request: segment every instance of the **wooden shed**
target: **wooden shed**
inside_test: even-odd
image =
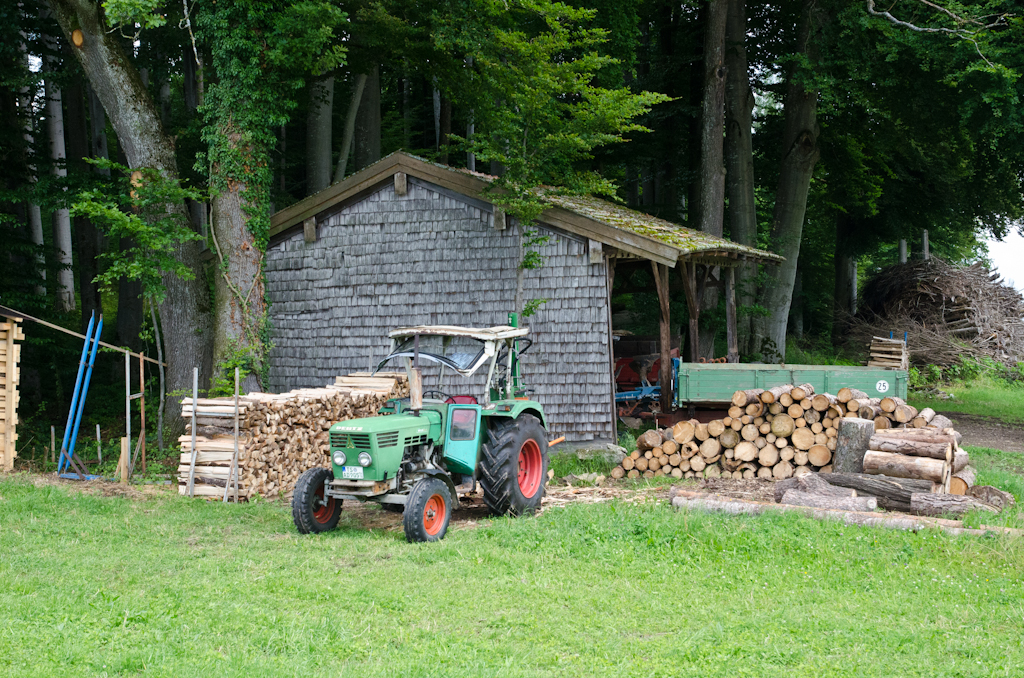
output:
[[[441,324],[480,327],[503,325],[514,308],[521,234],[483,192],[493,177],[428,162],[404,153],[394,153],[348,178],[273,215],[266,264],[266,285],[274,346],[270,354],[270,387],[276,391],[327,384],[337,375],[374,367],[388,349],[387,330],[400,326]],[[662,302],[662,338],[669,337],[668,270],[681,269],[693,315],[702,284],[712,266],[733,267],[741,259],[764,259],[774,255],[688,229],[602,200],[551,196],[536,228],[551,237],[540,250],[545,265],[525,273],[524,298],[548,299],[528,321],[534,345],[522,357],[526,385],[545,408],[550,430],[570,441],[615,440],[615,416],[610,295],[616,260],[651,261]],[[667,371],[668,340],[661,345]],[[470,388],[483,389],[481,376]]]

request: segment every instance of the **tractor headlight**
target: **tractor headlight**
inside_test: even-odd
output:
[[[333,455],[333,461],[335,465],[340,466],[344,466],[347,460],[346,455],[341,451],[335,451]]]
[[[369,453],[365,452],[361,452],[358,456],[358,461],[360,465],[364,467],[368,467],[371,463],[372,459]]]

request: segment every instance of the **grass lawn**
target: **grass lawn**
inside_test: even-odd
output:
[[[952,399],[944,400],[934,398],[916,397],[912,392],[909,398],[910,404],[920,409],[930,407],[937,411],[957,412],[974,415],[992,417],[1009,423],[1024,423],[1024,388],[1007,386],[988,380],[981,379],[968,384],[941,385],[943,391],[954,394]]]
[[[577,505],[525,519],[485,521],[475,529],[457,529],[438,545],[406,544],[401,532],[368,531],[348,518],[335,533],[299,537],[284,506],[261,503],[237,506],[160,496],[144,500],[100,497],[32,483],[23,476],[0,481],[0,674],[15,676],[620,676],[1016,676],[1024,665],[1024,540],[919,534],[848,527],[789,516],[735,517],[674,512],[666,503]],[[1013,473],[994,465],[1009,462],[993,452],[985,463],[995,473]]]

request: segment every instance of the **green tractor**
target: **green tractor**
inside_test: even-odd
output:
[[[393,345],[388,356],[376,366],[375,374],[394,361],[403,361],[410,383],[410,397],[388,400],[375,417],[336,422],[329,431],[332,468],[311,468],[300,477],[294,489],[292,504],[293,521],[301,534],[334,530],[340,518],[343,499],[379,503],[386,509],[403,512],[404,531],[409,542],[438,541],[445,536],[453,510],[459,506],[459,496],[476,491],[478,482],[486,505],[496,515],[532,514],[540,505],[547,473],[549,444],[542,405],[524,396],[519,369],[519,356],[529,348],[528,329],[516,327],[516,316],[511,314],[511,326],[478,329],[444,326],[422,326],[397,329],[389,333]],[[487,372],[481,399],[445,385],[446,372],[466,380],[485,368]],[[425,361],[436,365],[436,388],[424,391],[420,363]]]

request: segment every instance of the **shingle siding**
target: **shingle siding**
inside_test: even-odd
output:
[[[483,327],[505,324],[515,301],[519,242],[517,229],[494,230],[491,212],[452,197],[450,192],[419,181],[409,184],[406,196],[397,196],[390,183],[354,203],[318,217],[316,243],[305,243],[301,229],[270,246],[267,257],[266,278],[274,346],[270,354],[270,387],[278,391],[321,385],[346,372],[363,371],[383,358],[389,347],[388,329],[424,323]],[[608,343],[606,261],[590,265],[586,241],[552,229],[550,241],[540,249],[544,267],[526,272],[523,297],[549,299],[528,322],[534,344],[523,357],[523,378],[533,397],[543,404],[551,432],[575,441],[614,437],[611,410],[612,387]],[[447,374],[448,391],[481,394],[486,375],[483,369],[470,381]],[[435,371],[425,371],[425,388],[437,385]]]

